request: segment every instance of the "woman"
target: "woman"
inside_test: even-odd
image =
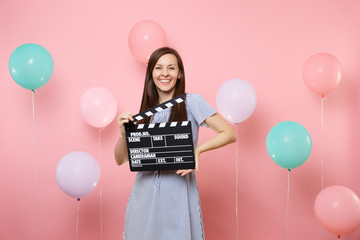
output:
[[[125,216],[125,223],[123,236],[125,240],[196,240],[205,239],[198,190],[194,170],[189,168],[188,170],[178,170],[158,171],[138,172],[129,199]],[[188,93],[184,102],[154,114],[150,119],[144,119],[144,123],[153,122],[182,121],[186,120],[191,121],[193,136],[195,160],[195,170],[199,170],[199,155],[203,152],[218,148],[236,141],[236,135],[232,128],[200,95]],[[176,50],[166,47],[156,50],[150,57],[147,68],[140,112],[155,106],[178,96],[185,94],[185,74],[182,60]],[[121,134],[115,147],[115,158],[118,166],[128,161],[124,124],[134,120],[132,112],[124,112],[118,116],[118,122]],[[199,126],[204,125],[216,132],[215,137],[197,146]]]

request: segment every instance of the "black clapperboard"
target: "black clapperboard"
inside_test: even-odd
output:
[[[173,106],[184,101],[184,95],[174,98],[159,105],[133,116],[134,121],[127,124],[125,124],[127,146],[128,150],[130,169],[132,171],[147,171],[166,170],[189,169],[195,169],[194,149],[192,135],[191,122],[189,121],[142,124],[135,124],[135,122],[141,120],[165,109]]]

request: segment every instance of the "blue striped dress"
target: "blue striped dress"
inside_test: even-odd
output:
[[[183,177],[176,174],[173,169],[168,171],[158,171],[138,172],[131,191],[126,210],[123,237],[126,240],[205,240],[199,194],[195,174],[193,171]],[[192,127],[194,146],[197,146],[199,126],[206,126],[204,120],[217,112],[200,96],[200,94],[186,94],[186,105],[188,120],[191,121]],[[170,114],[170,108],[157,113],[153,117],[152,122],[156,123],[161,122],[167,122]]]

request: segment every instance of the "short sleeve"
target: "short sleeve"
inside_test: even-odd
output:
[[[207,126],[204,122],[206,119],[216,113],[216,110],[208,103],[206,101],[201,95],[193,93],[191,93],[186,95],[186,104],[189,111],[193,118],[197,123],[198,125],[203,126]]]

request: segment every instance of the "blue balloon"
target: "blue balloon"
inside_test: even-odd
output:
[[[311,137],[307,130],[301,124],[294,122],[290,121],[286,121],[278,124],[273,127],[268,134],[266,141],[267,152],[275,163],[282,167],[290,170],[298,167],[304,163],[308,158],[311,152],[312,144]]]
[[[47,83],[51,77],[53,73],[54,66],[52,57],[48,51],[43,47],[37,44],[29,43],[20,46],[14,50],[10,57],[9,64],[9,70],[12,77],[18,85],[24,88],[32,90],[38,89]]]

